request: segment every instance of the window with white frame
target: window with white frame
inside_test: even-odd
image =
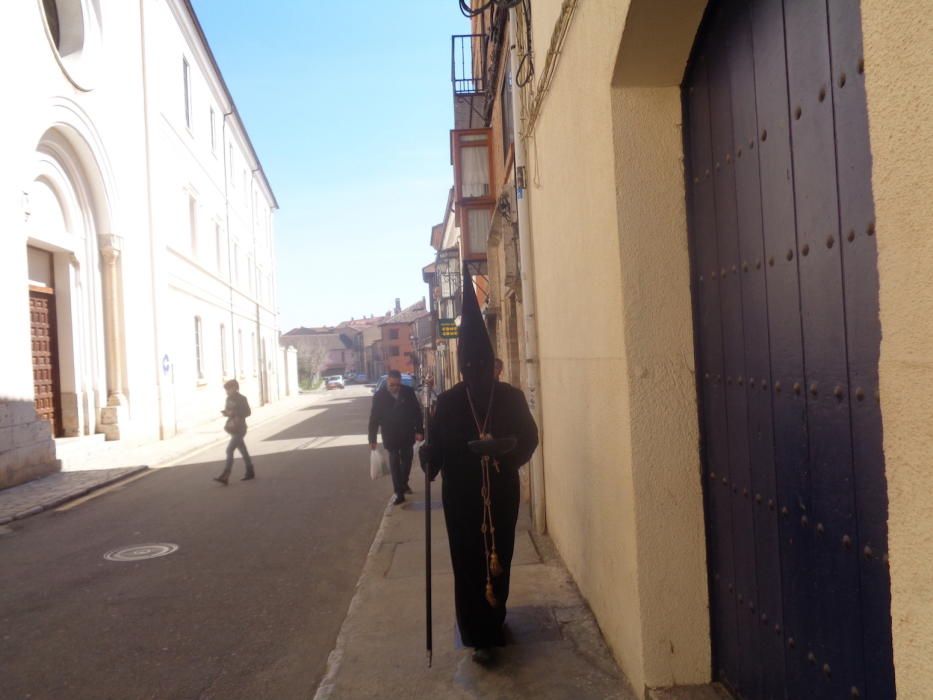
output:
[[[190,66],[187,59],[183,57],[183,78],[184,100],[184,113],[186,126],[190,129],[192,124],[192,120],[191,79]]]
[[[228,375],[228,364],[226,340],[226,332],[224,324],[220,324],[220,350],[222,375],[225,379]]]
[[[202,320],[200,316],[195,316],[194,320],[196,367],[198,380],[203,380],[204,376],[203,347]]]
[[[258,368],[257,353],[257,347],[256,336],[255,332],[251,334],[252,369],[253,376],[257,375]]]
[[[244,363],[243,340],[242,330],[238,330],[237,333],[239,362],[238,363],[239,371],[239,375],[242,379],[245,376],[244,367],[243,368]]]
[[[234,284],[239,284],[240,279],[239,258],[239,247],[237,242],[234,242],[233,247],[233,280],[232,280]]]
[[[189,237],[192,255],[196,257],[198,250],[198,238],[197,234],[198,224],[197,218],[198,210],[198,203],[196,197],[189,191],[188,199]]]
[[[219,223],[215,222],[214,227],[215,248],[216,258],[216,264],[218,273],[222,273],[223,269],[223,244],[221,227]]]
[[[210,141],[211,149],[212,153],[216,153],[216,117],[214,108],[210,106]]]

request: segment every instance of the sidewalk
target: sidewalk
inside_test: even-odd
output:
[[[487,669],[472,662],[469,650],[458,644],[453,605],[453,582],[440,496],[440,482],[432,483],[433,665],[428,669],[425,647],[424,497],[422,485],[401,508],[388,505],[335,647],[328,661],[328,672],[318,689],[315,700],[354,700],[383,697],[444,699],[449,698],[636,699],[607,649],[595,621],[547,537],[532,535],[526,508],[520,512],[506,625],[511,644],[501,649],[498,664]]]
[[[425,648],[424,562],[425,548],[423,483],[413,478],[414,493],[401,508],[388,505],[366,561],[315,700],[357,700],[382,697],[447,699],[488,698],[563,700],[633,700],[643,695],[634,693],[611,656],[594,619],[548,537],[534,534],[525,505],[519,515],[507,620],[509,645],[501,649],[497,665],[486,669],[475,664],[459,642],[454,617],[452,576],[438,480],[432,485],[433,665],[428,669]],[[0,492],[0,528],[11,521],[24,518],[151,468],[166,467],[226,441],[217,421],[213,421],[164,441],[130,444],[121,441],[101,444],[96,450],[66,461],[62,472]],[[251,428],[321,401],[323,391],[288,398],[256,409],[250,421]],[[650,700],[721,700],[729,697],[710,686],[648,692]]]
[[[149,469],[169,466],[206,448],[225,443],[228,439],[222,428],[222,418],[204,423],[186,432],[165,440],[155,441],[129,441],[96,442],[83,438],[89,446],[87,452],[80,452],[73,443],[64,449],[62,471],[33,481],[0,491],[0,526],[44,511]],[[323,392],[314,392],[287,398],[255,408],[249,422],[251,429],[300,408],[316,403],[324,396]]]

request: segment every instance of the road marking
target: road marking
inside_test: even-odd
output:
[[[116,490],[130,483],[143,478],[155,472],[152,470],[146,470],[136,475],[116,482],[106,487],[94,491],[80,498],[70,501],[55,509],[55,512],[65,512],[97,497]]]

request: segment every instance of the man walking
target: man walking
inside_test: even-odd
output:
[[[402,385],[400,372],[392,369],[388,374],[385,386],[374,394],[369,424],[368,435],[371,451],[377,448],[377,429],[381,428],[383,444],[388,453],[394,491],[396,495],[394,505],[405,502],[405,493],[412,493],[408,484],[413,456],[413,442],[423,439],[423,421],[421,407],[412,388]]]
[[[228,418],[223,429],[231,436],[227,447],[225,468],[221,475],[214,479],[227,486],[233,463],[235,450],[239,449],[245,463],[246,473],[242,480],[250,480],[255,477],[254,468],[251,458],[247,450],[244,439],[247,431],[246,418],[252,414],[247,398],[238,392],[239,386],[237,380],[230,380],[223,385],[227,393],[227,399],[222,414]]]

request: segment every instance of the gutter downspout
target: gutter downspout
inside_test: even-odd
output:
[[[230,221],[229,183],[230,175],[230,165],[227,161],[228,150],[227,137],[227,120],[233,113],[233,109],[223,114],[222,127],[222,141],[224,172],[225,225],[226,229],[228,260],[228,282],[231,324],[231,329],[232,376],[235,380],[238,376],[237,359],[237,336],[235,324],[234,299],[234,286]]]
[[[249,271],[253,281],[252,291],[255,308],[256,346],[254,350],[258,365],[257,369],[257,378],[259,383],[260,399],[260,405],[265,405],[270,402],[265,399],[268,390],[267,383],[268,379],[265,375],[266,363],[262,350],[261,300],[260,295],[261,280],[258,274],[259,264],[256,230],[256,202],[254,190],[258,168],[251,169],[249,198],[250,218],[250,226],[252,234],[253,268]]]
[[[164,383],[166,378],[162,369],[161,322],[161,306],[155,303],[159,296],[159,279],[156,260],[160,258],[157,247],[153,208],[152,165],[152,152],[149,105],[148,84],[145,0],[139,0],[140,25],[142,86],[144,117],[144,124],[146,163],[147,216],[149,229],[150,269],[153,306],[153,337],[155,352],[155,365],[159,439],[163,440],[168,437],[164,411],[166,401]],[[173,408],[173,423],[177,423]]]
[[[533,254],[531,244],[531,229],[525,180],[526,153],[519,127],[521,123],[521,91],[513,89],[512,109],[514,138],[514,176],[516,191],[523,318],[526,373],[526,394],[531,411],[539,430],[539,445],[530,462],[532,518],[537,532],[543,535],[547,530],[545,477],[543,452],[544,440],[539,383],[539,361],[537,335]],[[513,7],[509,11],[510,66],[514,85],[519,69],[519,62],[517,54],[517,9]]]

